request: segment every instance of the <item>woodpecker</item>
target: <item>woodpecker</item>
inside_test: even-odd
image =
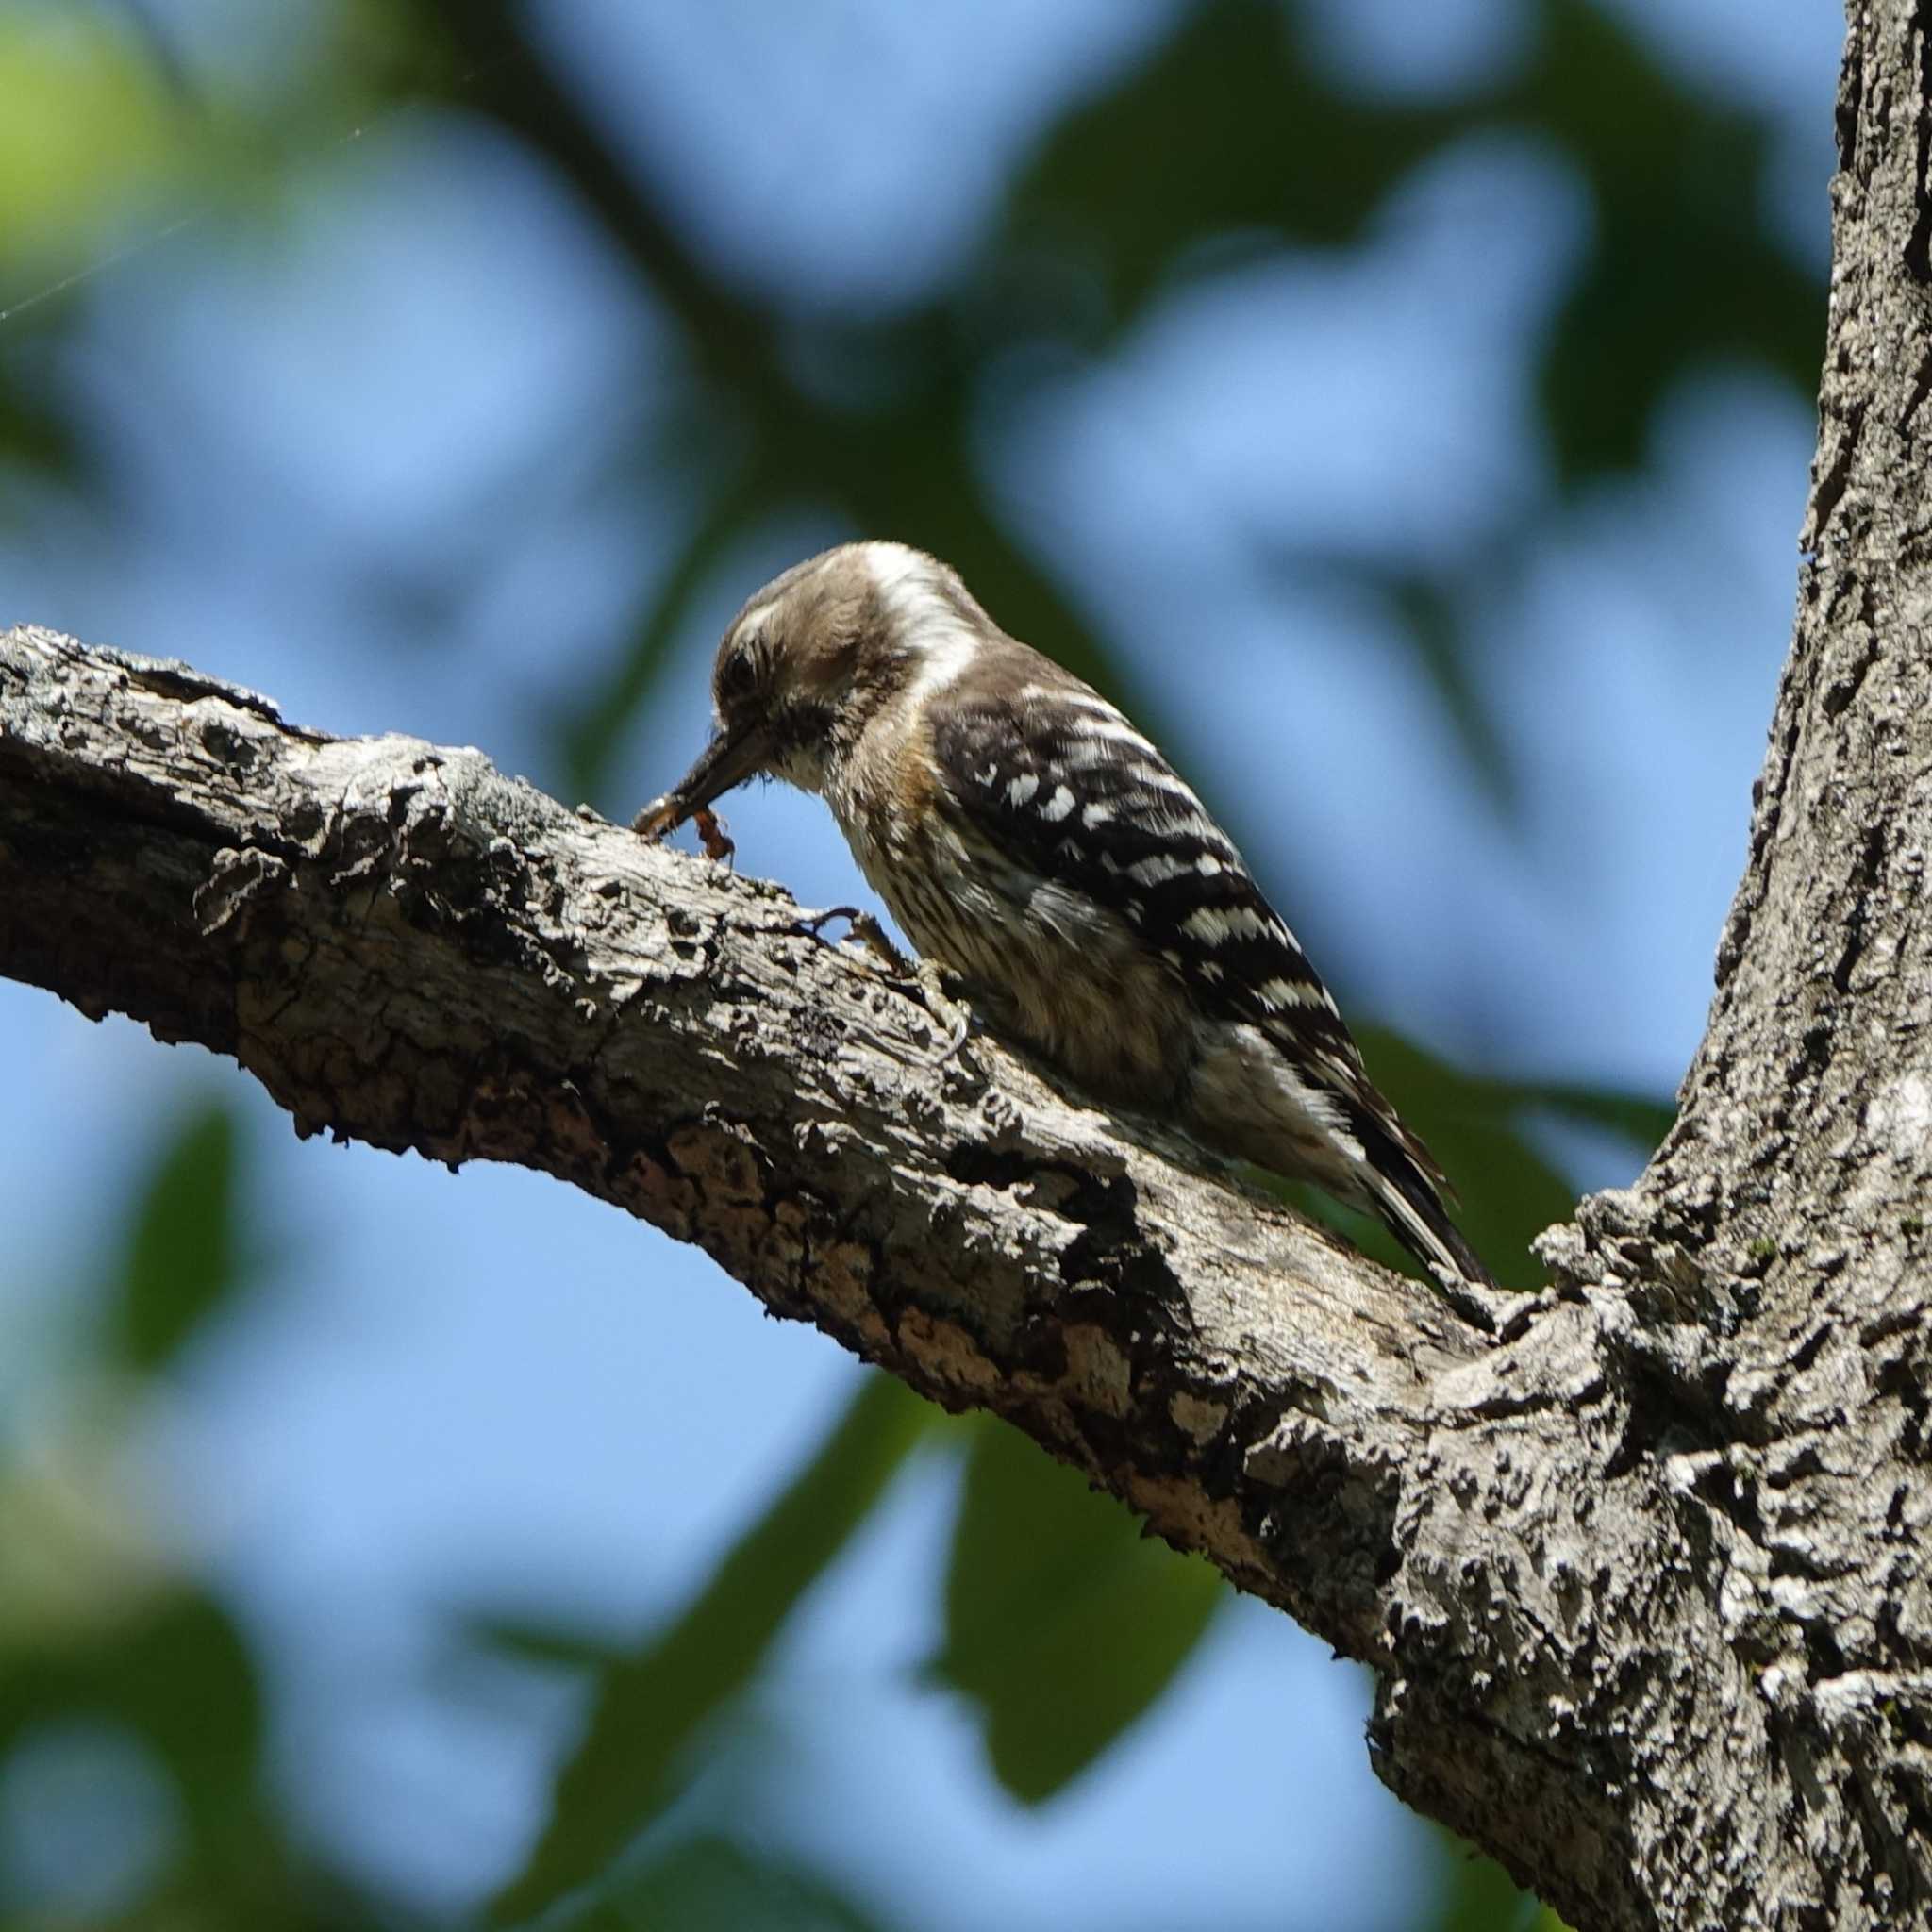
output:
[[[1155,745],[1089,685],[1000,629],[948,565],[901,543],[873,541],[834,547],[788,570],[750,598],[722,639],[712,674],[715,734],[684,779],[637,815],[635,830],[660,838],[751,776],[775,776],[825,799],[864,874],[920,953],[958,977],[974,1008],[1094,1097],[1175,1124],[1208,1151],[1314,1184],[1376,1216],[1445,1288],[1494,1284],[1443,1206],[1444,1174],[1371,1081],[1335,1003],[1230,840]]]

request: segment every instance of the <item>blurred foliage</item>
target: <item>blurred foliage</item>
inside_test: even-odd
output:
[[[815,1456],[729,1553],[704,1591],[668,1629],[633,1654],[613,1657],[597,1671],[584,1734],[556,1779],[549,1823],[523,1868],[501,1890],[491,1910],[498,1922],[532,1917],[591,1878],[631,1843],[675,1796],[692,1744],[746,1684],[801,1598],[845,1546],[937,1411],[891,1378],[874,1372]],[[548,1653],[549,1639],[497,1626],[498,1641]]]
[[[1124,1507],[1010,1428],[983,1418],[974,1425],[946,1576],[944,1645],[928,1666],[933,1678],[966,1696],[982,1718],[990,1768],[1010,1793],[1029,1805],[1050,1798],[1104,1753],[1159,1695],[1197,1642],[1226,1592],[1220,1574],[1197,1557],[1181,1557],[1147,1534]]]
[[[269,1726],[261,1676],[243,1632],[144,1509],[125,1464],[142,1438],[143,1378],[163,1374],[191,1338],[218,1317],[250,1280],[238,1232],[241,1174],[234,1122],[221,1106],[193,1107],[175,1126],[131,1202],[126,1232],[97,1296],[77,1298],[95,1312],[86,1371],[7,1416],[0,1461],[0,1780],[11,1787],[50,1747],[77,1736],[144,1769],[158,1796],[149,1825],[156,1842],[134,1896],[97,1898],[103,1874],[134,1827],[95,1777],[95,1841],[58,1875],[96,1907],[86,1923],[247,1928],[322,1927],[354,1898],[348,1887],[308,1869],[289,1840],[266,1766]],[[36,1844],[58,1836],[29,1789],[9,1790],[10,1830],[0,1841],[0,1912],[47,1925],[83,1923],[71,1902],[33,1867]]]
[[[164,77],[157,74],[151,49],[107,18],[79,8],[61,20],[34,8],[0,16],[0,96],[8,106],[0,122],[0,176],[8,185],[0,203],[0,260],[39,276],[58,276],[84,267],[105,225],[132,208],[151,201],[158,187],[178,165],[185,144]]]
[[[684,1840],[608,1888],[607,1893],[581,1914],[562,1922],[568,1932],[874,1932],[881,1924],[820,1877],[722,1838],[705,1836]]]
[[[1305,55],[1291,12],[1272,0],[1213,0],[1182,12],[1176,31],[1111,92],[1064,116],[1020,167],[983,243],[940,297],[898,314],[786,313],[719,279],[537,61],[502,64],[522,17],[508,0],[416,0],[449,41],[449,69],[496,60],[478,84],[492,111],[558,167],[679,322],[699,378],[690,402],[701,447],[736,453],[709,481],[708,508],[637,626],[637,646],[565,725],[575,786],[594,794],[637,708],[649,703],[674,635],[716,556],[786,508],[811,503],[860,532],[896,534],[951,560],[1010,629],[1120,696],[1126,677],[989,496],[977,443],[988,388],[1022,349],[1100,355],[1184,282],[1274,246],[1342,248],[1363,240],[1395,187],[1430,158],[1478,133],[1528,133],[1578,172],[1591,194],[1594,232],[1539,352],[1535,379],[1562,491],[1639,461],[1659,400],[1687,373],[1730,358],[1757,361],[1811,393],[1821,353],[1824,291],[1767,232],[1770,133],[1757,119],[1677,82],[1632,32],[1586,0],[1536,0],[1528,58],[1502,78],[1453,101],[1390,105],[1342,91]],[[1470,574],[1463,559],[1439,579],[1392,564],[1387,577],[1424,672],[1447,696],[1474,759],[1497,782],[1500,744],[1466,694],[1491,604],[1455,594]],[[1491,599],[1522,548],[1511,532],[1488,560]]]
[[[211,1103],[185,1119],[149,1183],[130,1228],[123,1272],[123,1288],[112,1307],[109,1345],[114,1357],[130,1371],[150,1372],[162,1368],[205,1318],[229,1299],[243,1283],[244,1270],[237,1240],[237,1127],[227,1108]]]
[[[1759,118],[1678,79],[1627,26],[1587,0],[1531,0],[1522,58],[1448,95],[1387,99],[1313,58],[1294,9],[1265,0],[1201,0],[1106,90],[1067,107],[1016,164],[979,238],[941,288],[882,312],[754,292],[725,274],[551,66],[530,11],[509,0],[343,0],[301,84],[249,115],[181,84],[161,21],[134,7],[0,12],[0,455],[19,473],[71,477],[75,434],[46,372],[86,279],[145,210],[168,233],[183,192],[273,198],[375,107],[489,116],[561,182],[678,331],[691,382],[629,464],[679,476],[691,516],[601,685],[590,678],[556,727],[579,795],[597,795],[731,556],[780,517],[801,513],[919,542],[950,558],[1010,627],[1148,714],[1124,668],[989,484],[983,446],[989,401],[1024,367],[1103,358],[1187,286],[1278,251],[1346,251],[1366,242],[1407,179],[1464,142],[1525,136],[1584,186],[1591,225],[1533,357],[1550,483],[1480,554],[1431,562],[1321,555],[1286,531],[1241,532],[1284,588],[1335,572],[1384,596],[1479,774],[1507,800],[1507,752],[1477,676],[1492,619],[1574,493],[1641,458],[1660,400],[1690,371],[1743,358],[1810,393],[1822,333],[1824,289],[1767,231],[1771,133]],[[498,1919],[527,1918],[560,1901],[572,1927],[864,1927],[873,1922],[831,1885],[715,1826],[681,1835],[669,1808],[757,1680],[788,1622],[922,1440],[958,1443],[965,1472],[944,1584],[944,1641],[927,1674],[979,1717],[991,1774],[1031,1804],[1065,1789],[1159,1696],[1211,1620],[1222,1586],[1010,1432],[986,1424],[929,1435],[929,1413],[880,1375],[674,1623],[626,1653],[527,1621],[454,1633],[586,1680],[586,1719],[529,1859],[494,1902]],[[0,1478],[0,1785],[31,1743],[77,1720],[104,1724],[151,1762],[175,1800],[145,1890],[92,1914],[93,1924],[257,1927],[401,1923],[296,1852],[264,1765],[273,1691],[216,1591],[142,1525],[114,1465],[137,1437],[142,1398],[249,1286],[245,1174],[228,1114],[207,1108],[179,1122],[137,1200],[88,1357],[44,1414],[9,1429]],[[1375,1076],[1466,1189],[1466,1227],[1507,1282],[1530,1281],[1527,1241],[1570,1207],[1571,1191],[1525,1129],[1540,1115],[1590,1125],[1645,1150],[1669,1128],[1669,1106],[1641,1096],[1471,1077],[1391,1033],[1363,1037]],[[1537,1914],[1492,1865],[1457,1857],[1445,1863],[1441,1932],[1515,1932]],[[75,1923],[14,1872],[0,1862],[0,1902],[15,1924]]]
[[[140,47],[104,20],[81,14],[61,27],[44,14],[0,12],[0,327],[11,328],[17,354],[0,365],[0,459],[12,458],[42,476],[65,477],[74,466],[71,428],[51,403],[42,358],[19,353],[31,310],[49,304],[43,322],[58,313],[50,298],[92,264],[114,221],[131,216],[178,151],[162,92]]]
[[[1430,1923],[1430,1932],[1566,1932],[1559,1919],[1520,1891],[1501,1868],[1491,1860],[1474,1855],[1444,1832],[1442,1836],[1447,1871],[1438,1915]]]

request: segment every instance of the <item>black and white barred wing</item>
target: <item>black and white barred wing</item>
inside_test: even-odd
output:
[[[1357,1046],[1296,939],[1260,892],[1233,843],[1156,747],[1100,695],[1058,673],[976,695],[964,690],[934,723],[934,751],[955,800],[988,841],[1033,872],[1117,912],[1179,978],[1201,1012],[1256,1025],[1279,1041],[1285,1054],[1344,1102],[1380,1124],[1426,1174],[1439,1172],[1366,1078]]]

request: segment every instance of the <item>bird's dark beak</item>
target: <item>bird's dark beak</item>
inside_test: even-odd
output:
[[[632,829],[649,839],[661,839],[727,791],[760,771],[771,750],[771,736],[763,726],[755,724],[737,729],[720,728],[686,775],[669,791],[644,808],[633,821]]]

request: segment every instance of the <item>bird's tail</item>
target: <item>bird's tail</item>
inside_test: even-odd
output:
[[[1433,1275],[1447,1275],[1475,1288],[1495,1289],[1495,1280],[1451,1218],[1434,1182],[1416,1158],[1373,1119],[1357,1119],[1355,1124],[1366,1154],[1368,1173],[1360,1176],[1372,1208],[1404,1247]]]

